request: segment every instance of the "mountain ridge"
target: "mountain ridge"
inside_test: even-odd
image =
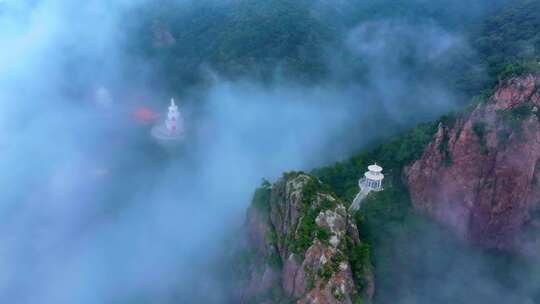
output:
[[[536,183],[539,178],[540,146],[540,124],[538,120],[538,108],[540,104],[540,74],[530,74],[525,76],[510,79],[498,87],[492,97],[469,113],[459,116],[452,122],[439,124],[437,133],[421,158],[405,170],[405,177],[415,208],[450,227],[463,237],[488,248],[507,250],[530,247],[527,251],[536,251],[538,244],[522,243],[525,226],[537,226],[535,218],[536,210],[540,208],[540,186]]]

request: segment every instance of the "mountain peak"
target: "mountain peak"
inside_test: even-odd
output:
[[[246,228],[247,236],[244,252],[255,252],[254,258],[247,262],[249,271],[245,274],[246,283],[241,293],[241,303],[249,303],[254,300],[258,303],[273,303],[287,301],[298,301],[295,303],[354,303],[358,299],[371,299],[374,291],[373,276],[369,259],[369,247],[360,241],[358,230],[342,202],[332,194],[324,190],[324,185],[315,177],[300,172],[286,175],[274,185],[265,184],[256,191],[252,206],[249,211]]]
[[[480,104],[471,112],[458,117],[454,122],[441,123],[435,136],[424,152],[422,157],[405,170],[405,177],[410,189],[414,207],[449,226],[461,236],[485,247],[529,253],[540,244],[528,236],[531,230],[538,229],[538,212],[540,208],[540,127],[538,108],[540,104],[540,75],[529,75],[513,78],[500,85],[490,99]]]

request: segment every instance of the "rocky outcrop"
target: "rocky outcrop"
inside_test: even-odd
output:
[[[532,253],[538,250],[534,231],[540,227],[538,220],[538,210],[540,210],[540,128],[538,107],[540,107],[540,76],[529,75],[524,77],[514,78],[501,85],[490,99],[476,107],[473,111],[454,120],[441,123],[433,140],[426,149],[421,158],[405,170],[405,176],[415,207],[454,229],[458,234],[487,248],[517,251]]]
[[[356,303],[358,299],[369,300],[375,291],[367,247],[360,241],[357,228],[350,218],[344,205],[334,196],[323,190],[324,186],[316,178],[300,173],[293,173],[287,175],[274,185],[266,184],[256,191],[252,205],[249,210],[246,227],[247,239],[243,251],[247,256],[246,261],[239,263],[244,271],[244,281],[239,302],[244,303]]]

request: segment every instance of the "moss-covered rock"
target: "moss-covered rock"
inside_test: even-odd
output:
[[[247,240],[243,252],[253,252],[257,255],[248,260],[244,286],[240,298],[240,303],[280,303],[293,300],[298,303],[353,303],[358,299],[368,300],[372,297],[374,289],[369,256],[369,251],[363,250],[368,247],[360,241],[356,225],[352,221],[343,202],[330,192],[327,187],[315,177],[300,172],[286,173],[283,178],[271,186],[266,182],[255,193],[252,205],[248,212],[248,217],[246,226]]]

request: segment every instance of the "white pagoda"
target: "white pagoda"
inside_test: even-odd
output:
[[[164,123],[159,124],[153,127],[151,133],[154,138],[163,143],[175,143],[179,142],[183,140],[185,135],[184,125],[184,121],[178,107],[175,103],[174,98],[171,98],[171,102],[168,108],[167,118]]]
[[[359,180],[359,186],[360,190],[353,201],[351,206],[351,210],[359,210],[361,202],[371,191],[383,191],[383,185],[384,175],[382,174],[383,168],[376,164],[368,166],[368,172],[365,172],[364,177]]]
[[[173,98],[171,98],[171,103],[168,109],[167,118],[165,122],[166,127],[168,131],[172,134],[174,134],[178,132],[182,132],[183,122],[181,119],[180,113],[178,112],[178,108],[175,103]]]

